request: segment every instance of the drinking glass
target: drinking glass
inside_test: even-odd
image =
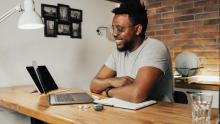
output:
[[[190,93],[191,99],[192,115],[193,119],[197,121],[208,121],[210,120],[211,110],[213,95],[208,93],[192,93],[191,95]]]

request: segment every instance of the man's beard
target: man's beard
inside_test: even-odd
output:
[[[120,52],[123,52],[129,50],[133,49],[132,48],[132,42],[130,42],[132,41],[128,42],[127,41],[123,43],[123,47],[122,48],[118,48],[117,46],[117,50]]]

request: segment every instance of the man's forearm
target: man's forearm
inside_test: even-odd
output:
[[[130,102],[137,103],[141,102],[147,98],[145,97],[149,96],[145,94],[141,94],[141,92],[134,86],[132,86],[136,84],[130,84],[132,85],[128,85],[123,87],[114,88],[110,90],[109,91],[108,93],[110,97],[118,98],[119,99]]]
[[[90,85],[90,88],[91,92],[98,93],[99,93],[106,89],[106,88],[111,86],[110,79],[111,81],[111,78],[103,79],[96,77],[92,80],[92,81]]]

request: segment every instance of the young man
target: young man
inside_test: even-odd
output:
[[[144,7],[138,2],[133,1],[127,3],[121,4],[119,8],[116,8],[112,11],[115,15],[113,19],[112,26],[113,35],[116,41],[117,49],[110,56],[106,62],[98,73],[91,82],[90,87],[91,92],[97,93],[101,93],[105,96],[113,97],[127,101],[137,103],[144,101],[145,99],[149,99],[163,101],[174,102],[173,97],[173,81],[173,72],[171,59],[169,51],[165,45],[162,42],[155,39],[145,37],[145,33],[147,26],[148,21],[146,12]]]

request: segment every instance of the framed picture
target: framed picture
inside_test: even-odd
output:
[[[58,22],[67,23],[69,23],[70,19],[69,18],[70,13],[69,15],[69,6],[67,5],[62,4],[58,4],[57,9],[58,7]]]
[[[71,31],[70,34],[71,38],[82,38],[81,33],[81,22],[71,22],[70,25],[71,30],[69,31]]]
[[[45,18],[57,18],[57,6],[49,5],[45,4],[41,4],[41,16]]]
[[[70,9],[70,20],[82,22],[82,10],[74,9]]]
[[[62,23],[57,23],[57,35],[70,35],[70,24]]]
[[[48,19],[44,18],[45,28],[44,26],[44,31],[45,37],[56,37],[56,29],[55,31],[56,27],[55,28],[56,24],[56,19]]]

